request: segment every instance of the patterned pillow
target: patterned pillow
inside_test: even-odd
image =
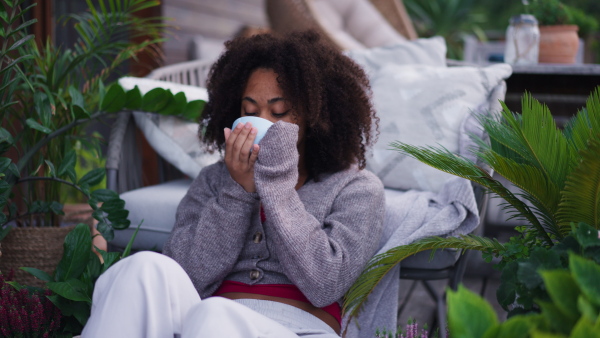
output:
[[[508,64],[502,64],[479,68],[475,67],[435,67],[424,65],[401,65],[387,64],[370,77],[374,107],[380,119],[379,127],[380,135],[367,161],[367,168],[377,174],[387,188],[406,190],[413,189],[438,192],[448,178],[453,176],[440,171],[391,149],[390,144],[396,141],[418,146],[441,146],[453,152],[458,152],[462,123],[472,112],[483,112],[489,109],[491,104],[488,100],[493,89],[510,76],[512,69]]]
[[[150,144],[157,153],[168,162],[177,168],[183,173],[191,178],[195,178],[203,167],[216,162],[220,157],[219,153],[210,154],[202,150],[198,137],[198,123],[187,121],[176,117],[144,112],[133,112],[136,123]],[[158,87],[171,90],[173,94],[184,92],[188,101],[197,100],[208,101],[208,94],[205,88],[190,86],[144,78],[124,77],[118,81],[126,90],[132,89],[137,85],[142,94]]]

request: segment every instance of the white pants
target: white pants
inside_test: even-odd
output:
[[[247,299],[234,301],[220,297],[212,297],[201,301],[199,296],[188,276],[178,263],[166,256],[151,252],[140,252],[118,262],[104,273],[98,280],[95,287],[91,315],[82,333],[83,338],[98,337],[125,338],[170,338],[181,335],[182,338],[227,337],[235,338],[256,337],[282,338],[293,337],[329,338],[339,337],[327,324],[310,314],[292,306],[277,302]]]

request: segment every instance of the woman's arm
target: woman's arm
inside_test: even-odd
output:
[[[358,276],[368,261],[377,250],[383,222],[384,200],[383,187],[380,181],[374,175],[365,172],[352,174],[340,183],[344,185],[336,196],[331,196],[332,201],[322,201],[331,205],[330,211],[322,223],[306,211],[295,189],[298,176],[298,156],[296,148],[298,126],[280,122],[271,127],[261,144],[261,152],[255,165],[255,177],[256,187],[266,213],[268,225],[276,238],[272,238],[271,242],[289,278],[315,306],[320,307],[328,305],[340,299]],[[317,200],[323,196],[312,196]]]
[[[202,297],[207,297],[213,292],[234,266],[243,247],[247,231],[250,225],[253,212],[257,210],[259,203],[257,194],[247,192],[231,178],[223,162],[215,164],[204,168],[192,184],[188,192],[179,205],[176,217],[176,222],[171,234],[164,247],[164,253],[177,261],[188,274]]]

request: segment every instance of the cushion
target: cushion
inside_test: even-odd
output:
[[[503,84],[503,80],[510,76],[512,69],[508,64],[501,64],[485,67],[435,67],[423,65],[401,65],[389,64],[382,67],[370,77],[373,94],[373,105],[380,119],[379,126],[379,137],[367,160],[367,168],[376,174],[382,181],[386,188],[405,190],[414,189],[425,191],[438,192],[445,182],[453,176],[440,171],[391,149],[390,144],[396,141],[418,146],[444,147],[450,151],[458,153],[462,122],[475,112],[485,112],[490,106],[489,97],[495,87]]]
[[[309,8],[316,20],[334,41],[344,50],[351,49],[361,49],[367,47],[385,46],[407,40],[395,30],[368,0],[345,0],[341,1],[321,0],[306,1]]]
[[[152,147],[159,155],[186,175],[194,179],[204,166],[214,163],[220,158],[219,154],[210,154],[202,150],[198,136],[199,124],[176,117],[143,112],[133,112],[136,123]],[[125,89],[129,90],[137,86],[143,94],[157,87],[168,89],[173,93],[184,92],[188,101],[197,100],[207,101],[208,94],[205,88],[178,84],[174,83],[143,78],[125,77],[118,81]]]
[[[140,222],[143,222],[134,242],[133,248],[137,250],[156,250],[161,251],[164,243],[168,237],[174,225],[177,206],[187,192],[192,181],[189,179],[183,179],[133,190],[124,193],[120,196],[126,203],[125,208],[130,211],[128,218],[131,222],[131,226],[127,230],[115,231],[115,237],[110,244],[120,248],[125,248],[132,235]]]
[[[384,66],[389,65],[398,65],[417,64],[442,67],[446,67],[446,52],[447,50],[445,41],[443,37],[438,36],[429,38],[422,38],[415,40],[398,42],[392,45],[381,47],[358,50],[349,50],[344,53],[351,58],[357,63],[362,66],[367,73],[372,76]]]

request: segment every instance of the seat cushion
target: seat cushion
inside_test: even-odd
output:
[[[178,204],[183,198],[187,192],[192,181],[189,179],[183,179],[138,189],[121,194],[121,198],[126,202],[125,208],[130,211],[128,218],[131,222],[130,228],[122,231],[115,231],[115,238],[111,241],[111,245],[120,248],[126,247],[138,224],[143,221],[139,231],[134,242],[133,248],[137,250],[150,250],[161,251],[164,243],[168,237],[175,223],[175,216]]]

